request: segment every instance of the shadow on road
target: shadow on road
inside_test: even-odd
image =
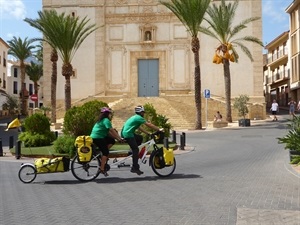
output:
[[[40,184],[61,185],[66,185],[81,184],[93,182],[100,183],[117,183],[132,182],[147,181],[166,180],[184,179],[199,178],[204,178],[200,175],[192,174],[174,174],[169,177],[163,178],[164,177],[152,176],[142,176],[138,177],[128,178],[111,177],[101,178],[100,176],[93,181],[86,182],[82,182],[77,180],[51,180],[39,182],[34,182],[31,184]]]
[[[164,177],[150,176],[142,177],[126,178],[112,177],[101,179],[96,180],[97,183],[115,183],[132,182],[147,181],[166,180],[185,179],[198,178],[202,178],[202,176],[194,174],[174,174],[169,177],[162,178]]]

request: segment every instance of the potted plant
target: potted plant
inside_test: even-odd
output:
[[[240,96],[235,98],[234,101],[233,107],[238,110],[238,115],[243,117],[243,119],[240,119],[239,122],[239,126],[244,126],[242,127],[250,126],[250,119],[246,119],[246,115],[247,115],[249,111],[248,107],[249,97],[248,95],[240,95]]]
[[[288,132],[285,136],[278,138],[277,137],[279,145],[280,144],[285,144],[284,149],[288,149],[289,150],[290,160],[292,164],[296,164],[300,162],[300,117],[294,117],[290,122],[288,125]]]

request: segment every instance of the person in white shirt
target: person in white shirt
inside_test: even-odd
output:
[[[277,115],[278,110],[279,112],[279,106],[275,99],[274,98],[272,105],[270,109],[272,112],[273,117],[273,121],[277,121],[278,120],[276,115]]]

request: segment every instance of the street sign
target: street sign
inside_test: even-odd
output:
[[[205,89],[204,92],[204,97],[206,98],[210,98],[210,90],[209,89]]]
[[[30,96],[30,100],[35,101],[35,102],[38,101],[38,96],[35,94],[33,94]]]

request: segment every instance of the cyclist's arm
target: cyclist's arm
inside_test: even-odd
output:
[[[114,128],[110,128],[109,131],[110,136],[111,136],[119,141],[122,141],[123,139],[123,137],[122,139]]]
[[[157,130],[155,131],[160,131],[160,128],[149,122],[147,122],[143,124],[145,124],[145,125],[152,129]]]

